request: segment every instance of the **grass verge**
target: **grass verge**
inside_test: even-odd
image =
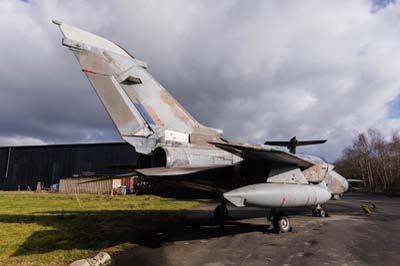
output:
[[[94,255],[100,250],[112,253],[121,251],[124,247],[142,243],[148,235],[158,228],[182,220],[186,210],[198,205],[197,201],[170,199],[147,195],[137,196],[124,196],[112,197],[108,195],[74,195],[16,192],[0,192],[0,265],[66,265],[73,260]]]

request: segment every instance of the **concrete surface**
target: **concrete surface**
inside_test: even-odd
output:
[[[331,215],[326,218],[312,217],[310,209],[293,209],[288,212],[295,232],[283,234],[274,234],[268,230],[269,223],[266,218],[266,210],[256,209],[240,209],[229,207],[232,218],[224,228],[214,225],[212,219],[212,214],[215,204],[204,204],[194,210],[190,211],[184,224],[175,225],[154,235],[148,237],[148,242],[128,249],[113,257],[113,265],[118,266],[137,265],[144,266],[148,265],[169,266],[177,265],[206,266],[229,266],[244,265],[249,266],[264,265],[347,265],[400,265],[400,198],[371,195],[346,195],[341,201],[331,201],[323,208]],[[367,205],[372,208],[370,201],[374,203],[377,208],[372,210],[372,216],[366,216],[361,209],[360,205]]]

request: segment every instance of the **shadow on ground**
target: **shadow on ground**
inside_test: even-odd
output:
[[[212,212],[204,210],[190,211],[154,211],[142,210],[140,211],[87,211],[65,212],[49,212],[32,215],[0,215],[0,223],[36,224],[53,229],[35,232],[17,249],[13,256],[47,253],[56,250],[67,250],[76,249],[99,250],[125,243],[137,244],[148,247],[160,247],[163,242],[176,241],[162,232],[173,229],[179,229],[181,233],[178,240],[203,239],[254,231],[266,231],[266,226],[260,226],[238,221],[229,221],[223,229],[211,220]],[[188,215],[198,217],[191,219],[185,219]]]
[[[269,223],[266,218],[267,211],[260,209],[234,209],[229,212],[234,219],[228,221],[224,227],[214,224],[212,217],[212,206],[211,208],[187,211],[160,211],[146,210],[124,211],[87,211],[38,213],[34,215],[0,215],[0,223],[10,223],[35,224],[53,228],[50,230],[46,230],[33,233],[16,251],[13,256],[47,253],[56,250],[70,250],[74,249],[101,250],[125,243],[136,244],[147,247],[156,248],[167,242],[188,240],[207,239],[250,232],[273,233],[268,229]],[[287,211],[289,215],[302,215],[311,216],[309,209],[292,209]],[[265,217],[265,224],[257,224],[246,222],[247,218]],[[349,211],[346,206],[332,211],[334,212]],[[174,232],[173,235],[167,232]]]

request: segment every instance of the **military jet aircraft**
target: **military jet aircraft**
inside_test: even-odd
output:
[[[148,65],[135,57],[117,44],[101,37],[57,21],[53,21],[60,29],[63,35],[62,44],[74,53],[81,67],[82,72],[86,75],[123,139],[133,146],[141,156],[136,171],[140,176],[141,180],[148,181],[153,185],[183,187],[189,189],[206,192],[209,196],[222,197],[222,204],[216,207],[214,214],[216,220],[222,222],[227,216],[226,200],[238,207],[257,206],[271,209],[269,217],[276,231],[287,232],[291,228],[288,216],[283,210],[290,207],[314,207],[312,214],[325,217],[325,211],[320,207],[334,195],[338,195],[349,189],[346,179],[333,170],[333,166],[315,157],[297,155],[270,145],[257,145],[228,142],[222,138],[222,130],[203,125],[187,112],[148,71]],[[313,143],[303,143],[292,140],[291,144],[283,143],[271,143],[271,144],[288,146],[293,153],[296,145]]]

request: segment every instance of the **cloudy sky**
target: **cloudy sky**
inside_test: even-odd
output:
[[[299,138],[328,138],[329,143],[305,150],[333,161],[356,135],[369,127],[381,129],[387,137],[400,129],[400,4],[393,1],[344,1],[112,1],[22,1],[0,0],[0,145],[120,141],[118,134],[71,52],[61,46],[61,34],[51,20],[56,19],[92,32],[115,41],[140,59],[148,62],[150,72],[203,124],[223,129],[225,137],[230,140],[257,143],[270,139],[288,139],[295,135]]]

